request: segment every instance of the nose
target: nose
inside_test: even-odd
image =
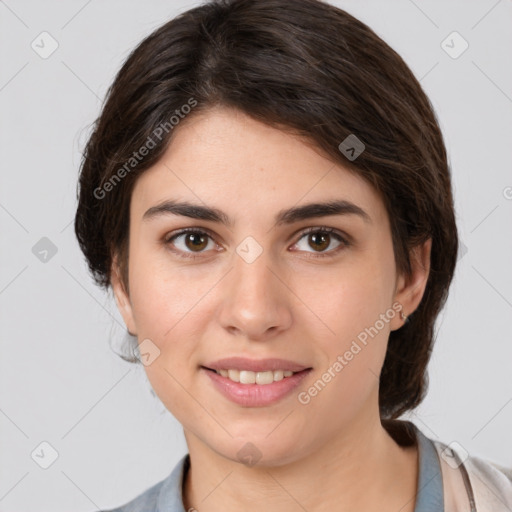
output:
[[[248,339],[262,341],[275,337],[290,327],[292,320],[292,314],[291,307],[293,295],[287,286],[287,281],[286,277],[276,264],[272,262],[268,251],[263,251],[254,261],[250,262],[237,254],[234,254],[232,269],[225,278],[222,285],[220,321],[224,329],[235,335],[244,337]]]

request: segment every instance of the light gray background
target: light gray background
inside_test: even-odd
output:
[[[0,55],[1,161],[0,216],[1,238],[0,281],[1,340],[0,379],[0,511],[90,511],[122,504],[166,476],[187,450],[180,425],[151,393],[144,371],[120,360],[112,351],[109,342],[123,343],[124,330],[113,300],[93,285],[74,237],[72,222],[76,205],[75,192],[81,149],[109,84],[131,49],[157,26],[197,2],[94,0],[53,1],[0,0]],[[455,440],[471,453],[512,467],[512,328],[512,187],[512,59],[512,2],[508,0],[454,1],[350,0],[333,2],[368,24],[405,58],[432,100],[444,133],[452,164],[459,229],[467,252],[460,260],[448,304],[439,320],[439,334],[430,366],[430,389],[427,399],[415,413],[408,416],[428,436],[448,443]],[[455,30],[470,44],[468,50],[455,60],[444,51],[440,43]],[[48,469],[42,469],[30,456],[43,440],[51,444],[60,456]],[[43,30],[49,32],[60,46],[51,56],[43,60],[30,46]],[[44,264],[31,250],[42,237],[48,237],[59,251]]]

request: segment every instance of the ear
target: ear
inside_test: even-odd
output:
[[[432,240],[430,237],[427,241],[412,248],[410,252],[411,273],[408,277],[402,274],[398,276],[397,281],[394,302],[399,302],[402,306],[401,312],[407,316],[411,315],[418,307],[424,294],[428,279],[430,270],[430,258],[431,252]],[[400,315],[396,315],[391,322],[391,330],[396,330],[403,326],[405,322]]]
[[[111,275],[111,284],[118,309],[122,316],[126,325],[128,332],[135,337],[137,334],[136,325],[129,295],[126,291],[121,276],[120,268],[118,262],[117,256],[115,256],[113,260]]]

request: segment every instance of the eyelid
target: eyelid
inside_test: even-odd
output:
[[[298,235],[300,235],[296,243],[305,235],[316,232],[322,232],[334,235],[340,238],[345,244],[349,245],[353,243],[352,237],[347,234],[341,230],[332,227],[324,226],[314,226],[306,228],[300,230],[290,238],[293,238]]]
[[[305,236],[311,233],[326,233],[336,238],[339,243],[338,247],[325,251],[315,252],[317,251],[295,251],[298,252],[305,252],[306,258],[315,259],[327,259],[336,257],[338,253],[352,245],[352,238],[338,229],[326,226],[315,226],[306,228],[299,231],[299,236],[297,240],[293,245],[297,245]]]
[[[324,257],[327,258],[336,255],[342,248],[351,246],[353,242],[351,237],[342,231],[328,226],[312,226],[300,230],[290,237],[290,239],[298,237],[293,245],[295,245],[305,236],[311,233],[321,232],[330,234],[335,236],[341,244],[338,247],[325,252],[304,251],[311,256],[307,257],[320,258]],[[164,245],[172,245],[171,241],[179,236],[190,233],[207,235],[215,244],[219,245],[216,239],[217,235],[213,233],[210,229],[201,227],[189,227],[177,230],[165,235],[163,238]],[[203,257],[204,252],[192,253],[194,252],[184,252],[180,250],[170,249],[175,254],[186,259],[195,259]]]
[[[182,251],[173,247],[172,240],[182,235],[190,233],[203,235],[207,235],[217,246],[219,244],[216,239],[217,235],[213,233],[210,229],[201,227],[188,227],[173,231],[163,236],[162,242],[165,247],[180,258],[186,260],[194,260],[205,257],[206,252],[198,252],[198,253]]]

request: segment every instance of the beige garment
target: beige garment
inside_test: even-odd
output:
[[[512,512],[512,467],[508,468],[499,465],[491,461],[474,456],[468,456],[460,446],[452,444],[448,445],[440,441],[432,440],[437,451],[441,465],[444,491],[444,502],[445,512]]]

